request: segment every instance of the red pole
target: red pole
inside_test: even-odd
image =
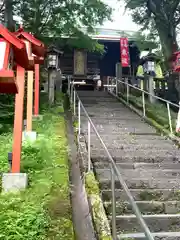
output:
[[[17,76],[18,92],[15,97],[15,107],[14,124],[13,141],[12,160],[12,173],[19,173],[20,171],[21,151],[22,144],[22,140],[23,120],[23,115],[24,99],[24,95],[25,75],[25,69],[20,66],[17,66]]]
[[[39,115],[39,64],[35,64],[35,94],[34,98],[35,96],[34,103],[34,114],[35,116]]]

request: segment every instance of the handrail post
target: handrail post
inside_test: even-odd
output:
[[[74,108],[74,117],[76,114],[76,95],[75,88],[73,92],[74,98],[73,102]]]
[[[109,91],[109,75],[107,78],[107,83],[108,87],[107,85],[107,91]]]
[[[145,103],[145,95],[143,90],[142,93],[142,97],[143,111],[143,115],[145,118],[146,114]]]
[[[90,155],[91,147],[91,128],[90,121],[88,121],[88,172],[90,172],[91,168],[91,153]]]
[[[116,220],[116,204],[115,189],[115,179],[114,172],[112,164],[110,164],[111,174],[111,183],[112,199],[112,234],[113,240],[116,240],[117,238]]]
[[[169,126],[171,134],[173,133],[172,125],[172,121],[171,116],[169,103],[167,102],[168,118],[169,120]]]
[[[72,105],[73,102],[73,82],[71,82],[70,87],[70,101]]]
[[[68,92],[67,90],[69,97],[70,95],[70,89],[71,85],[70,80],[70,76],[68,75],[67,79],[68,77]]]
[[[116,79],[116,96],[118,96],[118,85],[117,76]]]
[[[128,79],[126,78],[125,82],[126,80],[126,89],[127,99],[127,103],[129,103],[129,88]]]
[[[80,136],[81,132],[81,104],[79,99],[78,101],[78,133]]]

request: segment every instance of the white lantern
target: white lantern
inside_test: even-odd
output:
[[[152,61],[148,61],[147,64],[147,68],[148,72],[154,72],[155,70],[155,63]]]
[[[148,62],[145,62],[143,66],[144,70],[144,72],[149,74],[150,73],[155,72],[155,62],[151,61],[146,61]]]
[[[54,53],[50,53],[48,56],[48,68],[56,68],[57,70],[58,66],[58,55],[55,51]]]

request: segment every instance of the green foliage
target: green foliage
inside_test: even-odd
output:
[[[86,190],[89,195],[94,194],[100,195],[98,194],[100,194],[99,190],[98,183],[96,180],[93,172],[90,172],[85,175],[86,186]]]
[[[0,133],[8,130],[9,126],[9,125],[13,123],[14,106],[14,95],[2,94],[0,94],[0,125]]]
[[[16,0],[16,2],[14,5],[14,14],[22,17],[24,26],[25,29],[44,41],[47,40],[47,37],[51,37],[51,41],[54,43],[55,40],[63,35],[67,36],[76,37],[82,42],[87,42],[88,45],[89,40],[85,32],[85,35],[81,30],[82,26],[87,28],[87,33],[93,33],[95,25],[102,25],[103,21],[108,19],[109,21],[111,14],[111,8],[100,0],[76,0],[72,1],[62,0],[61,1],[57,0],[30,0],[24,1],[20,0]],[[91,43],[87,48],[93,49],[95,45]],[[84,36],[82,39],[82,34]]]
[[[137,24],[141,25],[143,30],[150,30],[150,35],[152,38],[159,37],[162,48],[163,53],[166,61],[171,57],[173,51],[176,51],[178,47],[176,38],[177,36],[176,31],[180,24],[180,4],[179,0],[168,0],[170,1],[162,0],[159,1],[155,0],[125,0],[126,4],[126,8],[130,9],[133,19]]]
[[[57,116],[57,107],[50,109],[52,111],[44,110],[44,116],[43,121],[36,121],[34,125],[40,134],[36,142],[32,143],[26,143],[23,145],[21,165],[21,172],[25,172],[28,173],[29,183],[29,187],[24,191],[12,194],[0,194],[0,239],[4,240],[8,239],[19,240],[23,239],[35,240],[73,239],[70,202],[69,195],[68,161],[67,154],[67,143],[65,129],[65,122],[63,116]],[[5,135],[0,135],[0,166],[1,172],[7,172],[9,168],[7,160],[7,152],[10,151],[12,143],[12,136],[10,133]]]
[[[135,42],[137,46],[140,51],[150,50],[158,48],[158,42],[152,41],[155,39],[153,39],[148,35],[143,34],[140,30],[139,32],[134,33],[132,37],[135,39]]]
[[[100,197],[100,193],[98,183],[96,180],[93,172],[87,172],[85,176],[85,185],[86,189],[90,202],[92,210],[92,212],[95,228],[97,232],[98,238],[101,240],[112,240],[110,228],[107,217],[105,213],[102,201]]]

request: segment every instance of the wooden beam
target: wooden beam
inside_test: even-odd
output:
[[[39,79],[40,81],[39,76],[39,64],[35,64],[35,87],[34,102],[34,114],[35,116],[39,115],[39,92],[40,90],[39,87],[40,89],[39,84],[40,86]]]
[[[27,125],[26,130],[27,132],[31,132],[32,130],[32,122],[33,106],[33,71],[28,71],[27,86]]]
[[[23,115],[24,99],[24,95],[25,69],[18,65],[17,68],[17,78],[18,90],[19,90],[15,97],[15,109],[14,122],[13,141],[12,163],[12,173],[19,173],[20,171],[21,151],[22,144],[22,140],[23,120]]]

